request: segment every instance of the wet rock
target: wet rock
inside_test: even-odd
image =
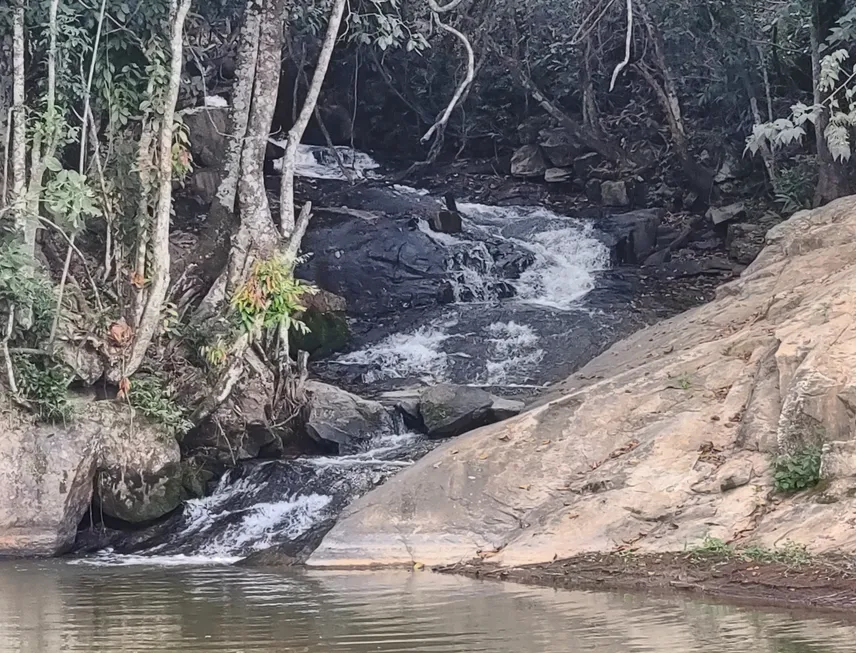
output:
[[[303,250],[312,253],[312,257],[297,268],[297,275],[346,298],[351,313],[374,317],[418,306],[438,304],[442,281],[447,277],[446,250],[422,231],[406,226],[409,220],[380,216],[367,220],[347,215],[318,215],[303,241]]]
[[[545,171],[544,176],[545,182],[550,183],[566,183],[573,180],[574,172],[572,168],[566,168],[552,167],[554,168],[549,168]]]
[[[494,399],[490,394],[480,389],[463,386],[439,385],[424,390],[420,396],[420,411],[429,437],[435,438],[450,437],[464,433],[487,423]]]
[[[452,211],[444,210],[437,213],[429,223],[432,230],[442,233],[454,234],[462,232],[462,222],[460,214],[456,211]]]
[[[630,199],[626,181],[604,181],[601,184],[600,196],[601,194],[601,201],[605,206],[616,207],[625,207],[630,205]]]
[[[288,336],[295,351],[307,351],[313,360],[321,359],[345,349],[350,339],[350,330],[345,313],[347,306],[346,300],[338,295],[320,289],[317,293],[304,296],[301,301],[307,309],[298,317],[309,331],[293,328]]]
[[[612,257],[615,263],[630,263],[635,264],[642,263],[653,253],[657,246],[658,236],[658,228],[664,212],[660,209],[644,209],[611,216],[601,221],[598,225],[605,235],[606,244],[612,249]]]
[[[746,210],[745,205],[741,202],[740,202],[721,207],[711,207],[707,212],[706,217],[711,220],[714,225],[718,225],[736,220],[746,216]]]
[[[512,176],[523,178],[537,178],[543,176],[548,167],[547,162],[542,151],[538,145],[524,145],[514,152],[511,162],[511,172]]]
[[[726,246],[730,257],[738,263],[746,265],[752,263],[763,248],[766,230],[759,225],[738,223],[728,225],[726,240]]]
[[[406,427],[417,432],[424,432],[425,426],[421,413],[420,402],[418,398],[409,398],[403,399],[396,404],[395,409],[401,417]]]
[[[601,182],[596,179],[589,179],[585,184],[585,193],[588,200],[593,203],[600,204],[602,199],[601,192]]]
[[[542,130],[539,136],[539,143],[548,161],[556,168],[565,168],[573,166],[574,159],[582,153],[585,149],[564,129],[560,127]]]
[[[354,449],[359,443],[385,431],[392,431],[392,422],[390,416],[380,403],[363,399],[355,395],[330,385],[314,381],[308,381],[306,387],[309,398],[310,415],[305,427],[310,436],[318,442],[334,445],[340,453],[345,453]]]

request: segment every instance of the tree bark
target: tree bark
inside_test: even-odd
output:
[[[826,140],[825,131],[828,125],[828,113],[822,110],[814,126],[817,153],[818,179],[813,202],[815,208],[847,194],[852,187],[844,163],[835,160],[830,151]],[[821,59],[820,50],[825,34],[821,13],[821,0],[812,0],[812,12],[810,34],[810,39],[814,104],[819,107],[827,98],[820,89]]]
[[[27,228],[26,201],[26,153],[27,149],[26,138],[25,51],[26,47],[24,31],[24,0],[17,0],[13,13],[13,86],[12,93],[13,113],[11,143],[11,198],[10,202],[16,231],[23,241]]]
[[[172,29],[170,41],[171,58],[168,84],[162,108],[158,141],[157,198],[151,242],[151,282],[144,307],[128,357],[121,370],[112,370],[110,376],[114,382],[131,375],[138,369],[150,344],[156,335],[161,321],[161,313],[170,281],[170,264],[169,237],[172,202],[172,152],[174,115],[179,93],[183,60],[183,30],[186,17],[192,0],[170,0],[170,14]]]
[[[280,203],[282,236],[289,237],[295,229],[294,180],[297,150],[306,128],[312,115],[320,93],[335,46],[347,0],[334,0],[329,19],[327,29],[312,79],[299,115],[295,123],[288,132],[286,149],[283,160]]]

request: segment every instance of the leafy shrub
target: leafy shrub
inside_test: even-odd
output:
[[[173,436],[180,437],[190,429],[192,425],[186,418],[183,410],[173,400],[168,391],[157,377],[149,376],[140,376],[132,378],[128,394],[128,399],[131,405],[145,416],[167,428],[168,432]]]
[[[266,260],[260,260],[255,263],[249,278],[238,290],[232,300],[232,305],[237,313],[241,326],[247,333],[256,334],[261,330],[283,326],[288,329],[293,327],[305,332],[305,325],[293,317],[296,313],[303,312],[306,308],[299,303],[303,295],[316,292],[314,288],[293,277],[291,263],[280,257],[276,256]]]
[[[732,548],[725,542],[719,538],[706,536],[702,543],[689,550],[690,555],[697,558],[704,557],[728,557],[733,554]]]
[[[774,480],[776,489],[783,493],[794,493],[812,487],[817,484],[820,479],[821,451],[819,446],[808,446],[792,454],[783,455],[776,458],[774,468]]]
[[[16,355],[12,359],[20,392],[33,407],[39,419],[52,423],[68,421],[72,414],[72,408],[68,400],[68,387],[75,375],[65,366],[54,362],[49,358],[43,356],[36,362],[32,356]]]
[[[779,563],[795,567],[803,566],[811,562],[812,557],[804,545],[799,545],[788,540],[782,547],[770,548],[754,545],[747,547],[741,551],[741,556],[748,561],[767,563]]]

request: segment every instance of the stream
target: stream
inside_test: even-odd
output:
[[[0,563],[0,649],[5,653],[112,653],[160,651],[251,653],[295,652],[524,653],[842,653],[852,651],[856,626],[836,617],[756,610],[695,601],[675,596],[560,591],[432,574],[388,571],[364,572],[299,571],[271,573],[224,566],[171,567],[131,566],[105,568],[92,561],[70,564],[60,561]]]
[[[348,300],[351,335],[350,349],[311,364],[312,375],[363,396],[378,396],[392,390],[414,391],[426,385],[447,382],[485,387],[500,395],[530,397],[547,384],[562,379],[624,335],[638,329],[650,317],[636,307],[638,268],[615,265],[617,243],[627,235],[612,223],[559,214],[540,206],[496,206],[458,202],[463,227],[459,233],[438,233],[428,225],[443,205],[426,191],[387,182],[389,173],[364,153],[340,149],[345,164],[361,182],[348,185],[333,155],[324,148],[302,145],[297,172],[317,208],[304,242],[305,255],[296,273]],[[354,445],[347,455],[243,462],[226,472],[210,497],[186,501],[181,511],[153,527],[124,535],[93,555],[100,564],[124,565],[131,561],[167,564],[219,561],[231,563],[273,547],[296,559],[315,548],[346,505],[415,461],[438,443],[408,431],[398,419],[393,425]],[[649,210],[616,219],[632,226],[638,240],[652,229],[656,240],[658,218]]]

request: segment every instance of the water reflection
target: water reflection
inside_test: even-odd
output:
[[[191,568],[101,567],[72,566],[57,562],[0,564],[0,652],[232,651],[237,652],[420,652],[560,653],[591,651],[604,653],[834,653],[854,650],[856,626],[827,616],[798,617],[784,612],[764,612],[673,598],[653,598],[633,594],[566,592],[419,573],[389,572],[325,572],[265,573],[226,567]]]

